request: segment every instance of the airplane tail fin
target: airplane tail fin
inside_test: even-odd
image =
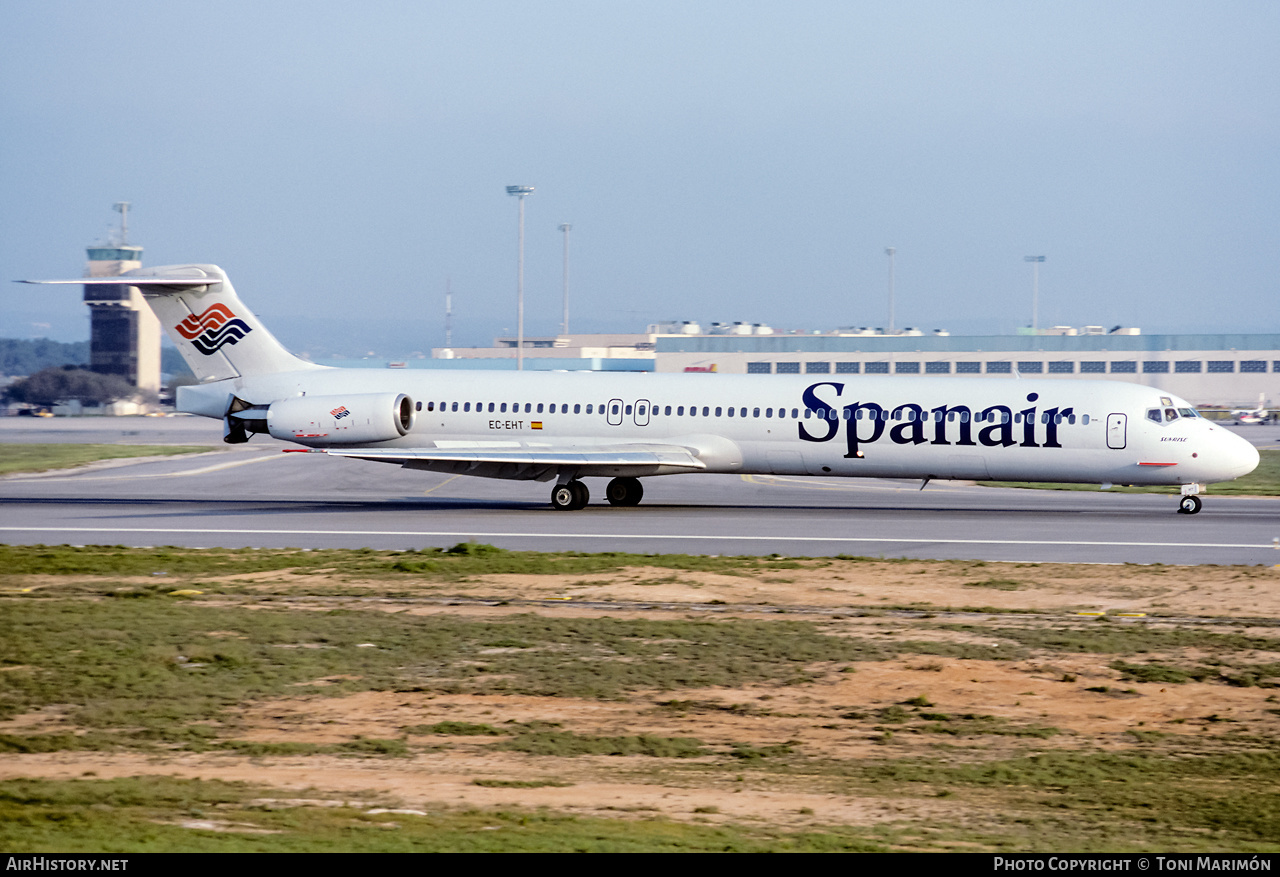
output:
[[[202,382],[238,377],[322,368],[290,354],[239,299],[224,271],[214,265],[179,265],[137,269],[118,276],[59,281],[28,281],[33,282],[126,287],[137,286],[197,378]]]

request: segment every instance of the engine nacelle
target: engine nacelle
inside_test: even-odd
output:
[[[406,394],[380,393],[325,396],[302,396],[279,401],[270,405],[267,414],[268,431],[272,437],[307,445],[354,444],[394,440],[409,433],[415,420],[416,406]]]

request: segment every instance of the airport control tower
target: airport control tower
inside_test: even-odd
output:
[[[160,328],[158,320],[137,289],[132,287],[84,286],[84,301],[89,306],[91,315],[90,370],[98,373],[118,375],[144,391],[158,392],[160,388]],[[121,215],[120,229],[109,236],[108,242],[87,247],[86,277],[114,276],[141,267],[142,248],[127,242],[128,202],[120,202],[113,206]]]

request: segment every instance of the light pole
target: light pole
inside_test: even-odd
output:
[[[1039,264],[1044,262],[1046,257],[1042,255],[1037,256],[1025,256],[1023,261],[1033,263],[1033,301],[1032,324],[1033,334],[1038,334],[1038,272]]]
[[[563,223],[557,227],[564,235],[563,254],[563,314],[561,330],[561,335],[568,335],[569,331],[569,233],[572,228],[571,224]]]
[[[534,187],[515,185],[506,187],[507,194],[518,198],[518,253],[517,276],[517,366],[518,370],[523,370],[524,304],[523,284],[524,262],[524,197],[534,191]]]
[[[896,247],[886,247],[885,252],[889,257],[889,297],[888,301],[889,305],[888,318],[888,334],[893,334],[894,330],[894,288],[895,278],[894,274]]]

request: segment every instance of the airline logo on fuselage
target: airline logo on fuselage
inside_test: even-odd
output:
[[[890,408],[872,401],[845,402],[842,398],[845,384],[836,382],[819,382],[809,386],[803,393],[803,402],[821,424],[798,423],[799,437],[802,441],[822,443],[836,439],[843,422],[847,448],[846,458],[861,457],[860,446],[879,441],[887,435],[889,441],[903,446],[920,444],[997,447],[1031,447],[1062,448],[1058,438],[1058,425],[1074,416],[1073,408],[1048,408],[1038,414],[1034,404],[1016,411],[1009,406],[995,404],[975,411],[964,405],[942,405],[929,409],[912,402]],[[1036,392],[1026,395],[1027,403],[1035,403],[1039,397]]]
[[[252,331],[246,323],[238,318],[225,304],[215,303],[200,314],[191,314],[174,328],[183,337],[191,341],[193,346],[204,355],[210,355],[227,345],[234,345]]]

